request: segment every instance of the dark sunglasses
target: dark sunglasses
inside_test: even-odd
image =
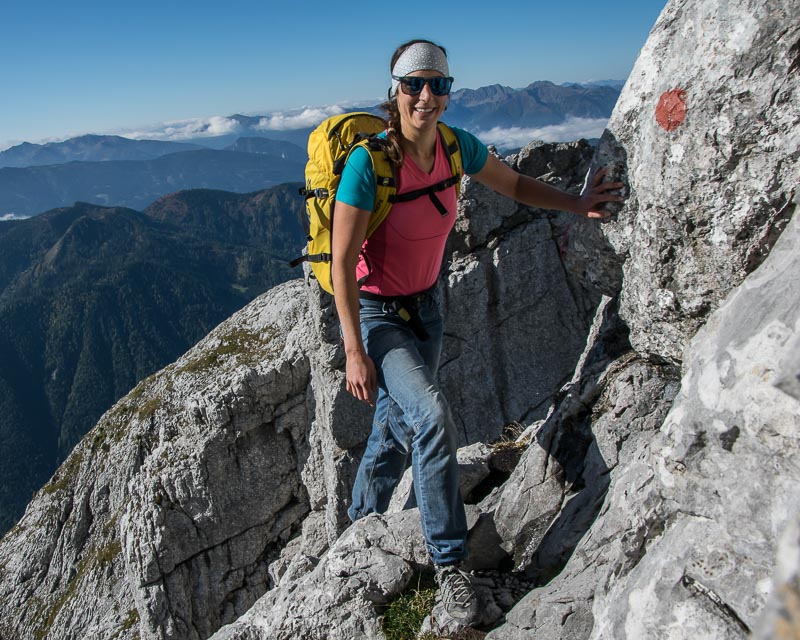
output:
[[[404,94],[414,96],[421,93],[426,83],[429,84],[431,92],[436,96],[444,96],[449,94],[454,80],[452,77],[445,77],[439,76],[427,78],[416,76],[406,76],[402,77],[392,76],[394,80],[398,81]]]

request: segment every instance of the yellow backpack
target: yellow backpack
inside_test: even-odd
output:
[[[331,262],[332,230],[336,193],[347,158],[356,146],[363,146],[369,151],[376,179],[376,191],[375,206],[369,221],[366,236],[370,237],[387,216],[394,201],[406,201],[428,195],[444,215],[443,207],[434,193],[454,185],[459,190],[463,167],[460,149],[455,135],[447,125],[439,123],[438,129],[448,153],[452,175],[449,179],[428,188],[397,196],[393,166],[385,152],[386,141],[376,135],[386,129],[387,124],[381,117],[365,112],[354,112],[327,118],[308,137],[308,161],[305,172],[305,187],[299,191],[306,199],[306,229],[308,242],[305,254],[288,263],[292,268],[308,260],[314,275],[323,289],[332,295]]]

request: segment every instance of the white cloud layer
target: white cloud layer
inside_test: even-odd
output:
[[[6,214],[0,215],[0,222],[6,221],[21,220],[26,219],[30,216],[19,216],[13,213],[8,213]]]
[[[153,127],[139,130],[125,131],[119,134],[132,139],[143,139],[177,141],[200,137],[211,137],[236,133],[242,130],[242,126],[235,120],[221,116],[214,116],[209,118],[196,118],[167,122]]]
[[[540,140],[546,142],[565,142],[577,140],[581,138],[599,138],[608,122],[606,118],[596,119],[572,117],[562,123],[538,128],[523,128],[517,127],[505,128],[497,127],[481,132],[474,132],[477,137],[486,144],[494,145],[500,149],[520,148],[534,140]]]
[[[338,104],[320,108],[307,108],[297,112],[284,113],[282,112],[276,112],[262,118],[256,128],[260,130],[292,130],[315,126],[321,122],[327,117],[344,113],[347,109]]]
[[[214,116],[207,118],[195,118],[164,123],[136,130],[127,130],[118,134],[129,138],[174,141],[181,141],[193,138],[218,136],[243,132],[245,128],[234,119],[222,116]],[[282,112],[274,112],[262,117],[254,128],[263,131],[279,131],[292,130],[315,126],[328,117],[365,106],[360,104],[340,104],[321,107],[308,107]]]
[[[607,123],[607,119],[574,118],[566,119],[563,123],[537,128],[525,128],[517,127],[505,128],[497,127],[484,131],[472,131],[484,143],[494,145],[502,150],[522,147],[533,140],[541,140],[547,142],[563,142],[586,138],[599,138]],[[156,124],[148,127],[118,131],[113,133],[132,139],[146,140],[183,141],[195,138],[212,137],[233,134],[246,133],[246,129],[237,120],[222,116],[214,116],[206,118],[193,118]],[[308,107],[261,116],[254,128],[261,131],[283,131],[314,127],[328,117],[355,110],[363,109],[375,103],[371,101],[338,104],[319,107]]]

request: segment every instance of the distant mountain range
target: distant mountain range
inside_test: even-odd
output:
[[[21,514],[32,493],[46,480],[79,439],[111,404],[143,379],[176,358],[225,318],[267,289],[300,273],[287,267],[286,260],[298,254],[305,240],[298,220],[303,204],[296,182],[245,195],[205,190],[183,191],[157,201],[142,212],[120,207],[107,208],[84,203],[47,212],[33,218],[0,224],[0,442],[0,534]]]
[[[609,118],[620,93],[619,89],[603,85],[589,87],[581,85],[556,85],[550,82],[535,82],[522,89],[513,89],[499,85],[493,85],[475,90],[465,89],[453,93],[446,116],[448,122],[477,133],[497,127],[541,127],[562,123],[567,117],[588,118]]]
[[[167,154],[183,151],[197,150],[204,147],[196,144],[151,140],[133,140],[119,136],[103,135],[85,135],[60,142],[41,144],[23,143],[0,152],[0,167],[27,167],[58,164],[77,161],[107,161],[114,160],[137,161],[154,159]]]
[[[208,150],[208,145],[154,140],[135,140],[115,135],[86,135],[59,142],[41,144],[23,143],[0,152],[0,168],[19,168],[52,165],[74,162],[136,161],[153,160],[169,154],[189,151]],[[237,137],[234,143],[225,145],[223,150],[259,154],[305,162],[306,152],[295,144],[260,137],[246,138]]]
[[[235,133],[208,138],[209,125],[198,125],[196,137],[182,142],[151,140],[132,140],[117,136],[87,135],[61,142],[41,145],[25,143],[0,152],[0,218],[33,216],[43,211],[83,201],[108,206],[123,206],[142,209],[157,198],[181,189],[205,188],[247,193],[288,181],[302,181],[306,158],[305,145],[311,128],[298,118],[294,129],[268,129],[271,116],[248,116],[237,114],[227,117]],[[501,145],[496,142],[498,129],[546,127],[563,123],[570,118],[604,119],[609,117],[618,97],[621,81],[602,81],[589,84],[535,82],[522,89],[494,85],[477,89],[462,89],[452,93],[446,119],[447,123],[468,129],[477,135],[494,129],[492,142],[505,151],[518,148],[518,144]],[[376,113],[381,113],[376,104],[361,108]]]
[[[140,161],[69,162],[55,165],[0,169],[0,215],[12,213],[18,216],[29,216],[47,210],[79,201],[111,206],[123,206],[140,209],[166,194],[189,188],[210,188],[243,193],[265,188],[285,182],[302,180],[305,161],[298,158],[304,153],[298,148],[289,155],[205,149],[168,154],[155,159]]]
[[[561,124],[571,118],[585,118],[608,119],[625,82],[620,80],[601,80],[584,83],[566,83],[559,85],[546,81],[535,82],[520,90],[500,85],[493,85],[476,89],[460,89],[451,93],[450,104],[445,119],[447,123],[467,129],[476,134],[498,128],[534,128]],[[264,123],[270,121],[270,116],[247,116],[236,114],[227,118],[238,125],[238,133],[214,137],[201,137],[189,138],[190,142],[222,149],[231,144],[241,135],[264,136],[293,143],[304,148],[312,126],[278,130],[266,129]],[[383,115],[378,104],[371,104],[357,109]],[[517,147],[513,144],[499,146],[507,151]],[[200,137],[205,131],[200,127],[197,132]]]

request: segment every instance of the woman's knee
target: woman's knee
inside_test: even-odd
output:
[[[452,439],[453,435],[452,420],[450,409],[446,399],[440,391],[437,390],[431,393],[424,394],[420,399],[419,412],[414,423],[415,440],[425,437],[434,437],[438,439]]]

